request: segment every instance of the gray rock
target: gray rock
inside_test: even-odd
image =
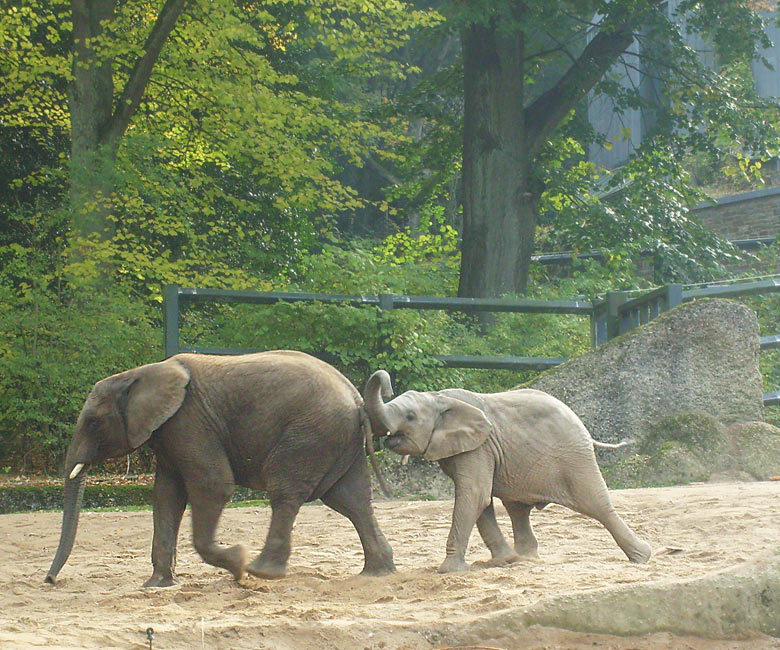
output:
[[[641,635],[661,631],[712,638],[726,638],[758,632],[772,636],[780,636],[780,550],[738,567],[685,582],[645,584],[626,588],[611,588],[561,597],[535,605],[521,613],[512,612],[502,618],[512,618],[515,624],[558,627],[572,630],[623,635]],[[511,622],[497,617],[490,623],[506,625]]]
[[[729,433],[732,437],[739,469],[747,473],[754,478],[760,480],[765,480],[773,476],[780,476],[780,428],[764,422],[743,422],[730,426]]]
[[[662,315],[644,327],[638,328],[598,349],[544,373],[527,385],[554,395],[570,406],[580,417],[595,438],[609,443],[629,437],[641,445],[655,425],[667,416],[683,413],[704,413],[725,425],[763,420],[762,381],[758,366],[760,348],[757,317],[752,310],[737,302],[719,299],[704,299],[685,304]]]

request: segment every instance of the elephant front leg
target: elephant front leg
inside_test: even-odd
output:
[[[234,485],[231,481],[199,482],[195,485],[188,485],[188,489],[192,511],[193,544],[202,559],[209,564],[228,570],[238,582],[244,577],[247,560],[247,550],[241,545],[226,547],[217,543],[215,539],[216,528],[221,514],[233,491]]]
[[[173,585],[176,581],[174,576],[175,556],[178,533],[181,521],[186,504],[186,491],[183,484],[175,474],[164,467],[162,461],[158,458],[153,494],[153,514],[154,530],[151,556],[153,568],[153,575],[144,583],[144,587],[165,587]]]
[[[446,558],[437,571],[441,573],[467,571],[469,567],[465,560],[465,556],[471,532],[478,518],[487,507],[490,502],[490,496],[489,491],[473,487],[464,487],[460,489],[456,480],[455,500],[451,527],[446,546]]]
[[[510,547],[500,529],[496,519],[492,498],[490,503],[486,509],[482,512],[477,520],[477,527],[480,535],[490,551],[492,556],[491,565],[496,566],[500,566],[514,562],[520,559],[518,554]]]

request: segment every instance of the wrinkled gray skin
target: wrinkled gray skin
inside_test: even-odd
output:
[[[124,455],[148,441],[157,456],[153,501],[152,577],[143,586],[164,587],[175,583],[174,566],[177,535],[186,504],[191,505],[194,546],[205,562],[228,570],[238,581],[248,572],[259,577],[276,578],[284,576],[291,547],[291,527],[302,503],[318,499],[351,520],[362,542],[365,560],[363,574],[380,575],[395,571],[391,549],[380,530],[373,514],[364,442],[368,424],[359,393],[347,379],[333,367],[309,355],[291,351],[274,351],[233,357],[185,354],[113,375],[95,384],[79,416],[65,462],[66,482],[62,533],[59,547],[46,581],[52,583],[68,556],[74,541],[86,469],[79,468],[100,460]],[[273,513],[263,551],[249,564],[246,550],[240,545],[225,547],[214,541],[218,520],[236,485],[267,491]]]
[[[467,570],[465,555],[469,538],[475,523],[496,565],[516,561],[521,556],[536,556],[538,545],[530,524],[529,514],[533,507],[542,508],[549,503],[557,503],[602,522],[631,562],[645,563],[651,555],[651,547],[636,536],[615,511],[595,458],[594,446],[613,448],[623,445],[610,445],[594,441],[578,417],[562,402],[541,391],[526,389],[493,394],[480,394],[458,389],[429,392],[408,391],[385,404],[381,398],[392,396],[389,375],[380,369],[369,378],[363,395],[375,435],[389,434],[385,445],[398,454],[419,455],[429,460],[436,460],[455,485],[455,501],[451,527],[446,546],[446,558],[439,569],[441,573]],[[514,549],[508,545],[497,524],[492,501],[493,495],[501,499],[511,518],[514,536]]]

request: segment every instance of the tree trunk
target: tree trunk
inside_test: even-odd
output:
[[[463,209],[462,254],[458,295],[462,297],[495,297],[508,293],[523,293],[527,280],[528,262],[536,224],[536,210],[528,190],[528,158],[525,144],[523,62],[523,36],[519,29],[513,32],[497,29],[495,24],[480,23],[467,26],[462,33],[464,65],[464,89],[465,111],[463,159]]]
[[[552,87],[531,101],[524,94],[524,58],[526,54],[522,28],[525,8],[521,2],[511,1],[515,25],[499,24],[502,12],[496,12],[493,19],[468,25],[461,33],[464,66],[463,205],[462,254],[458,295],[462,297],[495,297],[508,293],[525,293],[537,221],[538,207],[543,188],[531,173],[537,155],[544,143],[581,99],[585,97],[633,40],[633,28],[641,23],[644,12],[652,11],[661,0],[646,3],[607,3],[609,11],[602,16],[599,29],[569,68]]]
[[[102,26],[114,17],[116,0],[71,0],[74,39],[73,74],[69,100],[71,119],[71,205],[74,217],[74,227],[76,238],[84,238],[97,233],[103,240],[113,236],[114,225],[110,217],[115,180],[116,157],[123,136],[144,95],[155,63],[186,4],[186,0],[166,0],[143,46],[142,53],[135,62],[123,89],[115,103],[112,59],[100,55],[93,45],[105,36]],[[75,253],[77,260],[81,254],[77,245]]]
[[[108,217],[110,213],[110,196],[114,188],[113,178],[117,148],[103,141],[112,120],[114,93],[111,61],[100,59],[91,44],[103,33],[102,23],[114,18],[114,0],[72,0],[74,38],[73,77],[69,99],[71,120],[71,205],[73,210],[75,235],[84,238],[94,233],[107,238],[112,235],[112,225]]]

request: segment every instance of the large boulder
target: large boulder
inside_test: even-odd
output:
[[[548,392],[565,402],[578,414],[595,438],[609,443],[628,438],[635,442],[628,453],[600,455],[610,466],[604,472],[611,487],[670,484],[701,480],[726,473],[761,479],[780,472],[780,430],[763,422],[763,385],[758,366],[759,334],[756,313],[739,303],[720,299],[705,299],[682,305],[598,349],[544,373],[527,385]]]

